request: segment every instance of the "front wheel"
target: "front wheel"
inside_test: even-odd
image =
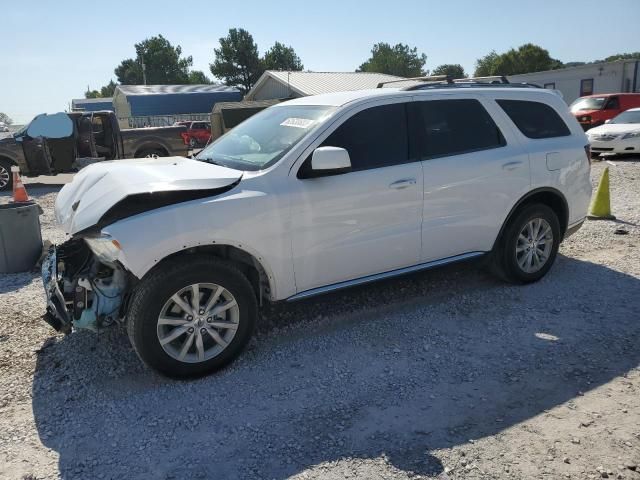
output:
[[[127,317],[128,334],[134,349],[145,364],[165,375],[178,378],[199,376],[218,370],[238,356],[252,335],[257,315],[256,297],[249,281],[232,263],[223,260],[196,256],[189,259],[182,257],[159,267],[140,283],[134,292]]]
[[[556,257],[561,237],[560,224],[557,216],[553,210],[544,204],[534,204],[522,208],[508,224],[494,254],[494,267],[498,274],[507,281],[518,283],[531,283],[539,280],[549,271]]]
[[[0,159],[0,191],[7,190],[12,190],[13,180],[11,170],[12,164],[5,160]]]

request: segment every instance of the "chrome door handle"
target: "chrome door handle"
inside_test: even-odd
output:
[[[398,180],[394,182],[389,185],[389,188],[396,189],[402,189],[407,188],[412,185],[415,185],[417,182],[415,178],[410,178],[408,179],[404,179]]]
[[[502,168],[505,170],[513,170],[520,167],[523,163],[522,161],[512,161],[514,162],[509,162],[502,165]]]

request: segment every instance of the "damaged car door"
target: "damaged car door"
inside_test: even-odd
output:
[[[73,138],[74,128],[73,123],[66,113],[57,113],[52,115],[42,114],[37,116],[22,130],[16,134],[15,141],[21,143],[30,175],[52,174],[55,169],[56,152],[64,148],[68,144],[73,145]]]

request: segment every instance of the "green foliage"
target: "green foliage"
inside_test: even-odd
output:
[[[562,68],[563,64],[558,60],[554,59],[550,56],[548,51],[534,44],[524,44],[516,49],[512,49],[502,54],[498,54],[494,51],[483,57],[477,60],[476,65],[475,76],[513,75]]]
[[[433,75],[447,75],[453,79],[466,78],[467,76],[465,72],[463,67],[459,64],[444,64],[435,68],[430,74]]]
[[[215,59],[210,66],[211,73],[216,77],[222,79],[226,85],[238,87],[244,93],[248,92],[264,71],[263,65],[258,53],[258,48],[249,32],[241,28],[232,28],[227,36],[219,39],[220,48],[214,49]]]
[[[204,74],[204,72],[198,70],[194,70],[194,71],[189,72],[189,84],[210,84],[212,83],[210,79]]]
[[[640,52],[632,52],[630,53],[621,53],[609,56],[602,60],[597,60],[592,63],[609,62],[610,62],[618,60],[639,59],[640,59]]]
[[[161,35],[146,39],[139,43],[135,44],[136,59],[124,59],[114,71],[120,84],[139,85],[144,83],[143,69],[141,65],[145,64],[146,84],[185,84],[189,82],[189,69],[193,63],[192,56],[182,57],[182,50],[180,46],[174,46]]]
[[[291,46],[288,47],[281,43],[276,41],[274,45],[265,54],[263,60],[263,65],[265,69],[270,70],[297,71],[303,70],[303,65],[300,59]]]
[[[382,73],[404,77],[417,77],[425,74],[423,69],[427,58],[425,54],[418,54],[417,48],[411,48],[407,45],[399,43],[394,46],[382,42],[374,45],[371,51],[371,57],[361,65],[356,71],[361,72],[373,72]]]
[[[0,122],[5,123],[3,124],[9,125],[13,124],[13,120],[6,113],[0,112]]]
[[[88,89],[85,93],[85,98],[89,99],[92,98],[108,98],[113,96],[117,85],[112,79],[107,85],[102,87],[100,91],[96,90],[92,90]]]

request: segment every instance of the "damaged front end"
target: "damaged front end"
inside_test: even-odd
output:
[[[52,246],[42,263],[42,279],[47,299],[47,310],[43,318],[56,330],[65,333],[70,333],[73,328],[97,331],[123,320],[125,300],[131,281],[130,275],[117,261],[113,261],[111,252],[118,247],[117,242],[105,236],[97,237],[74,238],[58,246]]]

